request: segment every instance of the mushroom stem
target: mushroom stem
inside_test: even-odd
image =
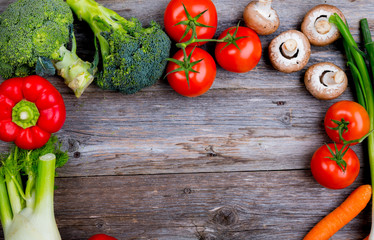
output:
[[[320,17],[315,21],[314,26],[317,32],[321,34],[327,34],[331,29],[331,25],[327,17]]]
[[[298,46],[296,40],[292,39],[288,39],[282,44],[281,49],[283,55],[290,58],[294,56],[297,51]]]
[[[325,72],[321,77],[321,82],[325,85],[329,86],[330,85],[339,84],[343,82],[344,80],[344,72],[342,71],[339,71],[335,72]]]
[[[258,0],[255,5],[256,5],[256,7],[261,14],[265,16],[270,14],[271,10],[271,8],[272,0]]]

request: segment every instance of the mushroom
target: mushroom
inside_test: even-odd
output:
[[[272,0],[256,0],[249,3],[244,9],[243,16],[246,26],[252,29],[260,35],[268,35],[274,33],[278,29],[279,25],[279,18],[277,13],[271,6]]]
[[[304,18],[301,26],[301,30],[307,37],[312,45],[319,46],[324,46],[329,44],[335,41],[339,38],[340,34],[335,24],[329,22],[329,17],[335,13],[337,13],[342,19],[345,23],[345,18],[342,12],[336,7],[331,5],[326,4],[322,4],[314,7],[308,11]]]
[[[301,32],[296,30],[289,30],[282,33],[276,37],[272,40],[269,46],[269,54],[270,60],[274,68],[281,72],[290,73],[298,71],[302,69],[308,62],[310,57],[311,51],[310,44],[308,40],[305,35]]]
[[[329,100],[334,99],[340,96],[346,89],[348,84],[348,80],[346,75],[343,70],[334,64],[327,62],[322,62],[313,65],[309,67],[305,74],[304,78],[304,82],[307,89],[312,95],[318,99],[325,100]]]

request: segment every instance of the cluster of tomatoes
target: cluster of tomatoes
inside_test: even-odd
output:
[[[360,162],[357,156],[350,146],[361,142],[368,136],[370,129],[370,119],[368,114],[364,107],[357,103],[352,101],[343,100],[333,104],[326,112],[324,120],[325,130],[327,134],[334,143],[325,144],[316,150],[312,157],[311,164],[311,170],[314,177],[322,186],[332,189],[342,189],[352,184],[358,176],[360,168]]]
[[[164,20],[165,30],[172,40],[178,43],[187,43],[188,45],[181,48],[169,61],[166,71],[167,80],[172,88],[181,95],[192,97],[200,96],[210,89],[215,79],[217,68],[214,58],[206,51],[199,47],[210,41],[216,41],[215,52],[215,58],[218,64],[224,69],[232,72],[243,73],[252,70],[258,63],[261,57],[262,52],[262,48],[260,40],[256,32],[249,28],[238,26],[229,28],[222,32],[216,40],[212,39],[215,34],[217,27],[217,12],[215,6],[211,0],[192,0],[188,1],[176,0],[171,0],[166,9],[164,15]]]

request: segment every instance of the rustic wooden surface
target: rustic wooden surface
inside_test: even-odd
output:
[[[353,185],[343,190],[328,190],[316,183],[310,172],[309,162],[314,151],[322,144],[329,141],[323,129],[323,116],[328,107],[336,101],[353,98],[350,88],[337,100],[327,101],[316,100],[307,92],[302,81],[305,70],[291,74],[279,73],[272,68],[267,57],[267,47],[271,39],[281,32],[290,29],[300,29],[301,21],[306,12],[316,4],[327,3],[339,7],[345,15],[357,40],[358,38],[358,21],[365,16],[374,31],[374,0],[358,1],[351,0],[303,1],[279,0],[272,3],[280,17],[281,25],[275,34],[261,38],[263,49],[263,56],[258,66],[251,72],[244,74],[231,73],[218,68],[217,77],[210,91],[200,97],[191,99],[180,96],[170,88],[165,80],[134,95],[129,96],[101,90],[93,84],[78,101],[58,77],[48,79],[62,92],[67,108],[67,122],[58,134],[71,157],[66,166],[58,170],[57,187],[55,195],[55,213],[63,240],[83,240],[96,233],[105,233],[120,239],[198,240],[301,239],[314,224],[340,204],[354,188],[361,184],[370,182],[364,145],[354,147],[361,160],[362,167],[359,177]],[[98,2],[117,11],[124,17],[138,17],[145,25],[151,18],[163,24],[163,13],[169,0],[103,0]],[[218,13],[219,20],[217,34],[242,19],[242,11],[249,0],[238,0],[232,1],[214,0]],[[361,239],[369,233],[371,211],[369,207],[355,219],[336,234],[332,239]],[[320,61],[330,61],[345,69],[341,42],[325,47],[313,47],[309,66]],[[85,24],[78,22],[76,28],[81,55],[90,59],[93,47],[90,33]],[[0,0],[0,13],[4,10],[11,1]],[[1,142],[0,151],[6,151],[9,145]],[[209,44],[205,48],[211,52],[215,45]]]

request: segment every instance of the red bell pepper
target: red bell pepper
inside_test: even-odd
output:
[[[33,149],[42,147],[49,139],[52,133],[56,132],[61,129],[65,121],[66,113],[65,105],[61,95],[55,87],[47,80],[39,76],[34,75],[23,78],[14,78],[6,80],[0,85],[0,140],[8,142],[14,142],[19,147],[23,149]]]
[[[105,234],[98,234],[94,235],[87,240],[117,240],[116,238],[109,236]]]

